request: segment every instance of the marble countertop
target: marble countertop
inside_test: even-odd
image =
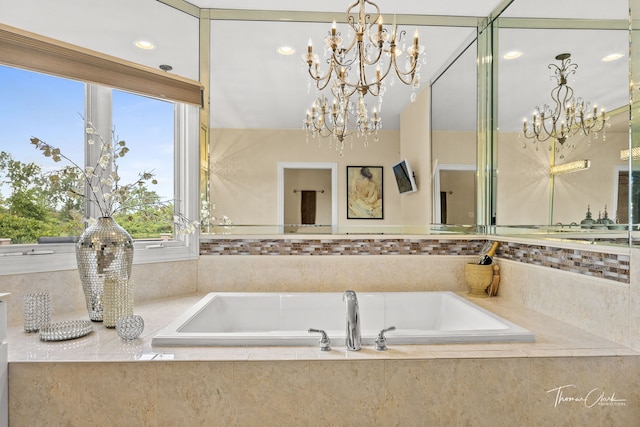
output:
[[[84,337],[66,341],[54,342],[40,341],[38,333],[26,333],[21,324],[8,325],[9,362],[41,362],[45,361],[94,362],[113,362],[155,360],[214,361],[302,360],[414,359],[454,358],[557,357],[640,355],[636,351],[550,317],[497,297],[488,299],[468,298],[478,305],[533,332],[537,338],[535,343],[509,343],[410,345],[394,345],[384,352],[375,351],[373,347],[364,347],[359,352],[347,352],[344,347],[334,346],[330,352],[321,352],[318,347],[164,347],[151,346],[152,337],[181,313],[202,298],[203,293],[136,304],[135,313],[142,316],[145,322],[145,330],[139,338],[129,341],[121,339],[114,329],[105,328],[101,323],[93,323],[93,332]],[[61,316],[54,316],[53,322],[68,320],[88,320],[86,311]]]

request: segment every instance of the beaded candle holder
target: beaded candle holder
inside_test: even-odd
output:
[[[108,328],[115,328],[120,317],[133,315],[134,298],[133,289],[133,280],[126,277],[120,277],[108,275],[105,279],[104,284],[103,307],[103,325]]]
[[[52,323],[40,329],[40,339],[43,341],[60,341],[73,339],[81,337],[91,333],[93,329],[91,321],[85,320],[74,320],[72,321],[67,321]]]
[[[40,292],[36,293],[29,293],[24,296],[24,329],[28,332],[37,332],[40,328],[49,324],[51,320],[51,294],[47,292]]]
[[[142,317],[138,315],[131,315],[127,316],[123,316],[118,319],[116,327],[116,331],[121,338],[127,340],[132,340],[137,338],[143,332],[144,328],[144,321]]]

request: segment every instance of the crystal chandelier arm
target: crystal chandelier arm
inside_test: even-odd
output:
[[[360,42],[358,45],[358,54],[360,58],[359,64],[359,80],[355,83],[346,82],[347,85],[354,89],[353,94],[356,90],[363,94],[370,93],[374,96],[379,96],[380,94],[382,82],[390,72],[395,61],[395,45],[392,44],[391,51],[391,59],[383,74],[379,66],[376,69],[376,75],[374,80],[370,82],[366,73],[365,65],[372,65],[378,63],[384,51],[383,49],[377,49],[377,56],[375,60],[367,61],[365,49]]]
[[[326,123],[326,119],[325,115],[326,99],[320,100],[316,99],[312,107],[312,112],[307,112],[306,120],[304,122],[305,128],[307,131],[325,138],[331,135],[331,130]],[[317,108],[319,104],[320,108]]]
[[[325,75],[320,75],[319,70],[319,66],[318,62],[317,55],[313,54],[311,40],[308,47],[308,52],[306,56],[306,60],[308,65],[308,71],[309,75],[316,83],[316,87],[320,90],[325,89],[329,83],[334,72],[335,65],[334,64],[333,59],[330,59],[329,64],[329,68]],[[312,67],[315,63],[315,74]]]
[[[362,44],[361,48],[361,52],[360,59],[363,64],[369,65],[373,65],[377,63],[381,59],[382,55],[385,51],[383,48],[369,42],[367,45]],[[374,56],[367,60],[367,51],[368,47],[375,49]]]
[[[545,118],[544,108],[542,111],[539,107],[536,107],[533,116],[533,121],[530,127],[528,126],[526,117],[523,124],[523,133],[526,138],[533,139],[537,141],[544,142],[548,140],[552,137],[552,133],[548,132],[546,129],[546,122],[549,117]],[[546,132],[542,133],[543,129]]]
[[[556,137],[556,124],[552,117],[548,117],[540,116],[539,119],[538,125],[535,129],[536,136],[539,141],[543,142]],[[547,128],[548,123],[551,123],[551,129]],[[543,138],[540,137],[543,136]]]
[[[366,32],[367,43],[360,58],[362,62],[368,65],[374,65],[381,59],[382,55],[385,51],[384,46],[385,41],[389,38],[388,34],[383,27],[383,20],[377,5],[372,3],[376,8],[376,12],[375,19],[370,20],[371,15],[367,15],[365,22],[361,23],[362,27],[363,37]],[[372,58],[368,59],[366,54],[369,47],[375,49],[375,52]],[[394,36],[395,34],[395,23],[394,25]]]
[[[366,56],[366,48],[363,39],[363,32],[359,31],[354,39],[354,43],[349,48],[345,50],[339,55],[334,52],[333,59],[336,64],[341,67],[341,72],[336,74],[341,86],[350,88],[349,94],[353,94],[356,90],[361,91],[367,91],[371,85],[368,81],[364,66],[373,64],[377,62],[381,56],[381,51],[378,52],[375,61],[367,61]],[[351,69],[355,64],[358,68],[358,79],[354,82],[347,81],[346,70]],[[347,55],[353,51],[353,58],[346,60]],[[341,73],[344,68],[345,73]]]
[[[404,72],[399,68],[395,54],[395,45],[392,40],[392,51],[391,58],[393,65],[395,71],[397,76],[403,84],[410,85],[414,80],[418,62],[417,58],[419,54],[420,47],[418,43],[417,34],[414,38],[414,43],[412,47],[408,50],[409,56],[408,60],[410,65],[408,71]],[[401,40],[405,33],[403,30],[401,33],[400,40]]]
[[[375,46],[381,50],[388,35],[383,27],[383,19],[378,8],[376,16],[368,25],[367,37],[371,45]]]
[[[557,86],[552,90],[551,95],[556,105],[555,109],[552,115],[553,119],[553,135],[562,145],[567,138],[575,134],[579,129],[573,125],[576,123],[574,93],[573,89],[568,85],[567,80],[568,75],[576,73],[577,64],[571,64],[570,55],[562,54],[555,58],[561,60],[561,67],[554,64],[549,64],[549,69],[554,69],[554,76],[557,82]],[[556,126],[560,120],[560,129]]]

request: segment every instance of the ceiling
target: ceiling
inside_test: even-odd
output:
[[[390,14],[431,15],[470,16],[484,17],[489,15],[502,0],[431,0],[427,1],[405,0],[374,0],[378,5],[383,13]],[[190,3],[200,8],[255,10],[264,10],[316,12],[335,12],[344,13],[348,5],[358,2],[354,0],[244,0],[240,2],[236,0],[186,0]]]
[[[210,67],[212,127],[301,128],[305,112],[314,98],[301,56],[310,38],[319,49],[334,17],[339,21],[343,18],[349,0],[190,0],[181,4],[181,0],[58,0],[51,2],[36,0],[0,0],[0,22],[155,68],[162,64],[172,65],[172,73],[199,80],[199,30],[197,17],[181,11],[175,7],[211,9],[211,63]],[[557,53],[571,52],[579,66],[575,84],[584,88],[580,94],[609,108],[615,108],[625,102],[625,83],[613,90],[609,81],[628,78],[626,59],[605,65],[601,60],[603,53],[624,48],[626,34],[623,30],[611,34],[601,31],[579,33],[549,28],[545,30],[501,30],[500,54],[512,49],[524,51],[522,57],[512,62],[500,60],[500,127],[519,126],[523,116],[547,99],[550,88],[548,65]],[[421,43],[425,46],[425,62],[421,70],[422,89],[430,84],[475,36],[475,27],[445,25],[454,17],[485,17],[505,1],[501,0],[396,0],[392,1],[378,0],[386,22],[396,13],[401,27],[411,37],[415,28],[419,30]],[[451,67],[437,83],[442,113],[433,120],[443,126],[475,129],[475,52],[471,59]],[[628,11],[628,0],[539,0],[535,1],[515,0],[502,16],[511,17],[602,19],[626,20]],[[399,114],[410,101],[411,90],[398,83],[387,91],[382,109],[383,129],[398,129]],[[156,47],[148,51],[135,48],[134,41],[142,38],[152,40]],[[286,43],[297,51],[293,56],[281,56],[276,49]],[[322,22],[291,22],[291,16],[297,20]],[[476,22],[456,18],[456,22]],[[347,29],[339,28],[344,36]]]

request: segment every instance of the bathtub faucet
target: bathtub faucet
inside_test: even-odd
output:
[[[361,338],[360,325],[358,301],[355,291],[348,290],[343,294],[343,299],[346,303],[346,349],[350,351],[357,351],[361,349]]]

